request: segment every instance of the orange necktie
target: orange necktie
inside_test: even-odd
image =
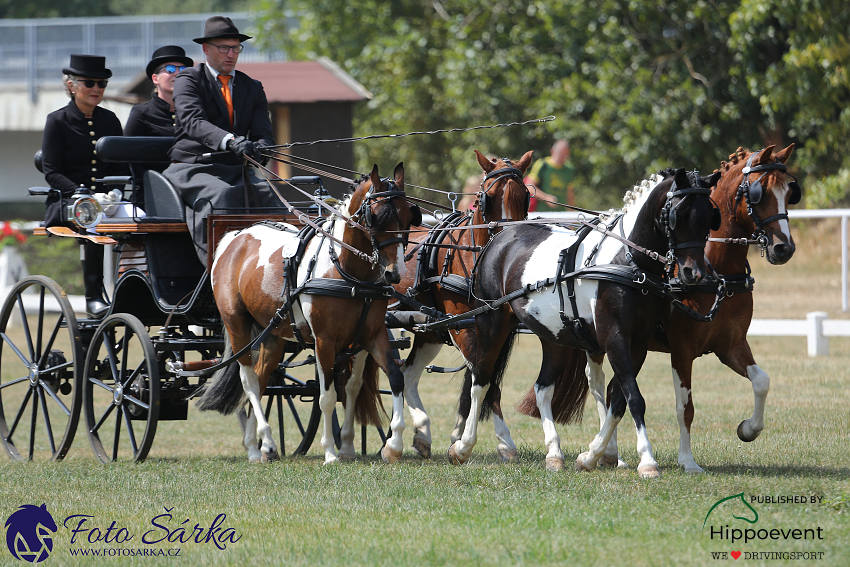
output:
[[[233,127],[233,118],[234,114],[233,109],[233,104],[229,84],[231,77],[230,75],[218,75],[218,79],[221,83],[221,93],[227,107],[231,128]]]

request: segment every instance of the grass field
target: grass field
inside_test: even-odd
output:
[[[407,449],[401,462],[388,467],[374,456],[380,446],[375,433],[368,433],[368,455],[353,462],[324,468],[317,441],[307,456],[262,466],[247,464],[235,419],[190,410],[188,421],[162,422],[147,462],[102,465],[94,459],[82,425],[67,459],[60,463],[0,463],[0,515],[5,521],[21,504],[45,505],[60,526],[47,565],[321,565],[708,565],[739,560],[749,565],[850,565],[850,338],[830,339],[830,357],[808,358],[804,338],[753,338],[750,342],[760,366],[772,376],[765,430],[754,443],[740,443],[734,430],[752,411],[750,384],[707,356],[695,365],[693,453],[707,474],[692,477],[677,469],[678,434],[668,358],[651,353],[639,380],[646,401],[649,432],[663,476],[650,482],[637,478],[634,428],[627,414],[618,433],[622,457],[633,466],[627,470],[601,469],[591,473],[546,473],[540,423],[518,414],[512,407],[536,377],[541,352],[535,338],[522,336],[505,380],[504,413],[520,450],[518,464],[498,463],[491,423],[483,424],[473,459],[463,467],[450,466],[445,458],[461,376],[424,375],[420,391],[433,422],[434,458],[425,462]],[[808,310],[825,310],[833,318],[848,317],[840,311],[840,275],[834,225],[797,227],[798,253],[787,267],[771,267],[756,255],[751,261],[757,282],[756,318],[803,318]],[[597,429],[596,410],[588,403],[582,423],[558,428],[568,462],[587,447]],[[769,539],[747,542],[711,537],[711,530],[725,527],[761,531]],[[193,534],[203,541],[212,523],[219,528],[216,536],[239,540],[222,550],[213,544],[185,540]],[[719,500],[742,493],[759,518],[754,525],[733,516],[752,518],[754,513],[736,498],[710,511]],[[71,536],[81,517],[62,522],[71,515],[89,515],[82,528],[98,528]],[[438,363],[457,366],[459,356],[445,348]],[[0,544],[0,565],[20,564]],[[72,551],[118,554],[106,557],[72,556]],[[822,553],[800,560],[782,552]],[[120,556],[140,550],[167,556]],[[803,539],[781,539],[796,528]],[[711,555],[741,551],[740,559]],[[806,503],[779,501],[791,495]],[[110,542],[86,540],[108,535]],[[179,548],[178,558],[166,555]]]

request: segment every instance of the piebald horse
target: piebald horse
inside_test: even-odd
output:
[[[752,416],[738,424],[737,435],[742,441],[750,442],[756,439],[764,428],[765,403],[770,384],[769,375],[756,364],[746,337],[753,313],[752,283],[747,281],[749,272],[747,242],[758,242],[770,264],[781,265],[789,261],[795,250],[788,219],[788,206],[800,202],[802,192],[795,179],[789,182],[785,166],[794,148],[793,144],[774,154],[774,145],[754,153],[740,148],[718,170],[720,177],[712,192],[712,198],[722,210],[722,225],[712,232],[705,251],[708,260],[722,277],[736,278],[740,288],[732,288],[733,280],[726,281],[730,292],[712,322],[696,322],[677,309],[662,323],[669,345],[651,344],[653,351],[670,352],[680,436],[678,463],[688,473],[702,473],[703,469],[695,462],[691,449],[691,429],[694,413],[691,391],[693,362],[699,356],[713,352],[721,362],[751,382],[754,396],[754,406]],[[607,414],[602,357],[588,357],[587,376],[602,422]],[[710,290],[702,293],[684,293],[680,296],[690,307],[704,313],[710,308],[714,299],[714,292]],[[619,458],[615,434],[608,443],[603,459],[605,464],[626,466]],[[552,407],[570,403],[555,393],[557,400]]]
[[[525,292],[476,316],[477,345],[465,359],[472,379],[470,388],[462,393],[470,397],[470,410],[462,436],[448,449],[451,462],[460,463],[467,461],[477,440],[477,417],[491,387],[498,388],[512,346],[516,324],[521,321],[541,339],[545,359],[535,389],[542,416],[547,453],[547,468],[561,470],[564,462],[549,406],[555,383],[568,369],[573,348],[607,353],[615,372],[616,383],[604,425],[589,447],[575,462],[580,470],[594,469],[627,405],[635,423],[641,461],[637,471],[644,477],[659,477],[644,421],[645,404],[635,379],[645,359],[649,339],[671,302],[661,293],[643,293],[663,288],[664,259],[670,274],[675,263],[680,279],[693,285],[707,274],[703,250],[710,229],[720,226],[719,211],[711,206],[709,191],[681,169],[666,178],[655,175],[627,194],[625,210],[609,219],[606,235],[599,230],[576,232],[552,225],[520,225],[506,228],[494,238],[477,265],[473,289],[475,298],[488,305],[513,293]],[[587,392],[587,381],[572,395],[570,415],[579,415]]]
[[[390,352],[390,346],[384,320],[391,284],[399,282],[406,272],[403,260],[407,229],[422,220],[417,206],[408,204],[404,191],[404,170],[401,163],[395,168],[393,179],[379,177],[377,165],[340,206],[339,213],[326,220],[322,228],[334,238],[316,235],[303,244],[296,227],[260,225],[225,235],[217,247],[211,272],[212,289],[233,351],[238,352],[257,337],[281,311],[284,317],[255,351],[249,351],[238,359],[238,372],[224,371],[205,388],[198,407],[229,413],[240,407],[245,396],[249,404],[244,442],[250,461],[278,459],[277,449],[259,401],[271,375],[281,361],[288,340],[314,345],[320,389],[319,403],[324,419],[321,441],[327,463],[354,456],[353,425],[354,408],[362,383],[360,377],[367,354],[372,356],[389,378],[393,399],[392,432],[381,454],[386,462],[396,462],[402,451],[404,378]],[[345,386],[346,404],[340,455],[335,450],[331,418],[337,401],[333,369],[338,354],[359,345],[363,349],[354,356],[355,373]],[[304,259],[293,270],[295,281],[285,281],[284,260],[298,255]],[[289,309],[278,309],[290,295]],[[257,448],[257,434],[262,446]],[[377,387],[370,389],[377,396]]]

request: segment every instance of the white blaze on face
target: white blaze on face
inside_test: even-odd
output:
[[[403,243],[399,243],[398,246],[396,256],[396,264],[398,273],[400,278],[404,278],[407,273],[407,269],[404,260],[405,251]]]
[[[790,189],[787,183],[783,183],[781,187],[774,192],[778,202],[778,214],[787,214],[786,200],[786,196]],[[791,241],[791,236],[789,222],[788,218],[784,218],[779,220],[780,231],[783,235],[789,244]]]

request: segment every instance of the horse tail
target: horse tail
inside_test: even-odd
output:
[[[561,371],[554,381],[553,397],[551,406],[554,421],[559,424],[567,424],[581,421],[585,403],[589,389],[587,378],[585,374],[586,356],[583,350],[571,348],[567,350],[565,363],[560,365]],[[539,419],[540,415],[537,400],[535,385],[532,385],[526,395],[517,405],[518,413]]]
[[[379,389],[378,378],[378,364],[372,356],[368,356],[363,371],[363,382],[358,396],[357,397],[354,410],[355,419],[361,424],[379,426],[382,424],[383,418],[387,416],[386,410],[383,405]]]
[[[225,367],[218,370],[198,390],[200,397],[195,405],[202,411],[214,410],[226,415],[232,414],[243,405],[245,398],[244,390],[242,386],[239,364],[235,361]],[[225,360],[233,355],[232,346],[226,328],[224,332],[225,347],[222,359]]]

